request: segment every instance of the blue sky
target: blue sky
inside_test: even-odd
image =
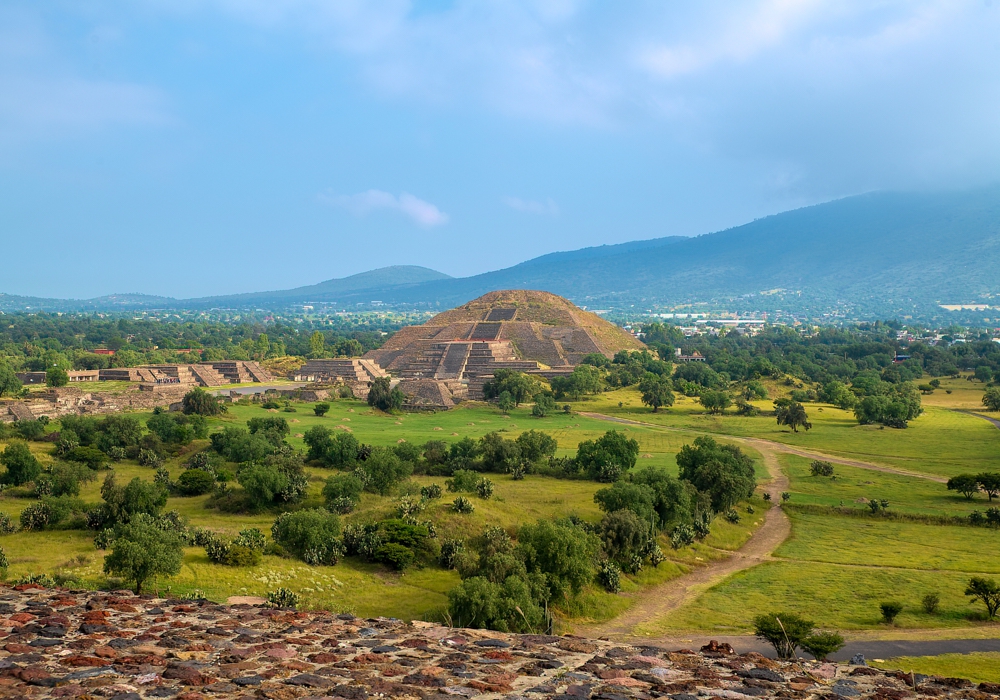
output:
[[[702,234],[798,206],[871,190],[957,188],[999,181],[1000,164],[1000,2],[951,0],[615,2],[537,1],[108,0],[0,0],[0,233],[4,254],[0,292],[78,298],[123,291],[185,297],[298,286],[392,264],[420,264],[457,276],[503,267],[551,251],[664,236]]]

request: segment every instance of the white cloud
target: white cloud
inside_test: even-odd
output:
[[[534,214],[549,215],[557,215],[559,212],[559,208],[555,202],[549,198],[543,202],[541,201],[528,200],[515,197],[504,197],[503,201],[505,205],[517,211]]]
[[[351,195],[320,194],[320,201],[342,208],[359,217],[378,210],[395,210],[406,216],[419,225],[425,227],[433,227],[448,223],[449,217],[436,206],[404,191],[398,197],[385,191],[372,189],[365,192]]]

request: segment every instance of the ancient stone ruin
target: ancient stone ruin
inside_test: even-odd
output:
[[[435,392],[445,394],[452,400],[482,397],[482,386],[498,368],[506,368],[546,376],[570,372],[586,354],[599,353],[611,358],[619,350],[637,350],[643,347],[642,343],[620,328],[594,314],[580,309],[564,298],[546,292],[525,290],[507,290],[489,293],[454,309],[439,314],[424,324],[401,329],[381,348],[369,352],[364,357],[403,382],[404,391],[420,391],[418,402],[426,402]],[[438,382],[439,389],[431,391],[429,381]]]
[[[739,700],[847,698],[887,700],[951,697],[983,700],[1000,695],[1000,684],[982,683],[811,661],[778,662],[757,653],[735,654],[726,644],[710,645],[698,652],[553,635],[515,635],[384,618],[362,619],[353,615],[266,608],[259,599],[232,605],[134,595],[124,590],[111,593],[45,589],[29,583],[0,591],[0,698],[58,697],[127,700],[178,698],[185,700],[256,698],[276,700],[398,698],[421,700],[516,698],[582,700],[624,700],[720,698]]]

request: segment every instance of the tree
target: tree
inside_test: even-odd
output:
[[[104,562],[104,572],[110,574],[119,576],[134,583],[134,592],[139,595],[144,584],[154,576],[172,576],[180,571],[183,553],[183,542],[177,533],[161,530],[149,516],[139,516],[126,523],[116,525],[114,532],[114,543]]]
[[[202,469],[194,468],[185,470],[177,479],[177,490],[182,494],[186,496],[194,496],[208,493],[214,489],[216,480],[214,474]]]
[[[9,443],[0,455],[0,463],[6,467],[6,472],[0,476],[0,481],[7,485],[18,486],[33,481],[40,475],[42,470],[40,462],[34,456],[25,442],[18,440]]]
[[[364,489],[364,481],[352,474],[343,474],[329,477],[326,481],[322,491],[323,495],[328,507],[335,504],[342,499],[346,499],[355,504],[359,503]]]
[[[992,472],[986,472],[976,475],[977,485],[987,494],[989,501],[1000,494],[1000,473]]]
[[[989,619],[994,619],[1000,609],[1000,587],[994,579],[976,576],[971,578],[964,594],[973,598],[971,602],[978,600],[986,606]]]
[[[17,378],[16,373],[5,362],[0,362],[0,397],[9,396],[19,396],[23,388],[21,381]]]
[[[718,513],[727,511],[734,505],[752,495],[756,485],[756,478],[753,460],[738,447],[733,445],[721,445],[710,437],[700,437],[695,439],[693,445],[684,445],[676,457],[680,478],[691,483],[698,490],[710,496],[712,509]]]
[[[500,433],[494,431],[483,436],[479,442],[479,452],[482,456],[482,464],[485,471],[497,473],[505,473],[510,472],[522,462],[522,450],[517,442],[510,440],[505,440]]]
[[[766,399],[768,398],[768,393],[766,388],[763,383],[758,380],[750,380],[745,385],[742,392],[742,397],[747,401]]]
[[[387,412],[401,409],[406,398],[402,391],[398,387],[391,387],[391,381],[389,377],[379,377],[374,380],[370,387],[367,401],[368,405]]]
[[[844,638],[840,635],[836,633],[824,632],[819,632],[807,636],[798,643],[805,651],[813,655],[818,661],[825,662],[829,655],[838,651],[844,646],[845,642]]]
[[[321,358],[326,356],[325,345],[325,339],[323,334],[318,330],[313,332],[309,339],[309,356],[314,359]]]
[[[534,430],[529,430],[522,433],[516,438],[515,442],[520,449],[520,453],[521,457],[529,462],[534,463],[555,455],[557,444],[556,440],[547,433]]]
[[[820,460],[813,460],[810,465],[810,472],[812,476],[832,477],[834,474],[834,467],[832,463]]]
[[[585,364],[579,364],[569,376],[554,377],[549,381],[556,399],[560,399],[568,395],[578,401],[584,395],[598,393],[601,389],[601,373],[599,369],[593,366]]]
[[[848,410],[854,407],[857,402],[857,398],[846,385],[839,381],[832,380],[823,385],[822,389],[819,393],[819,398],[843,410]]]
[[[50,387],[59,387],[66,386],[69,382],[69,377],[67,371],[60,367],[51,367],[46,370],[46,385]]]
[[[271,529],[274,541],[296,556],[311,564],[335,564],[343,550],[340,538],[341,528],[338,516],[320,508],[283,513],[274,522]]]
[[[801,645],[804,640],[812,635],[813,629],[813,623],[792,613],[769,613],[756,616],[754,620],[755,635],[759,638],[770,643],[774,648],[777,656],[781,659],[795,659],[795,649]]]
[[[509,391],[503,391],[497,398],[497,405],[501,412],[506,415],[516,407],[514,399]]]
[[[556,402],[553,396],[547,392],[540,392],[534,396],[534,405],[532,409],[532,415],[540,418],[548,416],[552,412],[556,411],[557,407]]]
[[[983,405],[990,411],[1000,411],[1000,387],[988,387],[985,392],[982,401]],[[2,386],[0,386],[0,395],[2,395]]]
[[[980,365],[975,368],[974,375],[975,379],[984,383],[989,383],[993,378],[993,373],[991,368],[986,365]]]
[[[332,406],[326,402],[321,402],[316,404],[313,408],[315,415],[321,417],[327,414]]]
[[[780,400],[775,403],[775,413],[778,425],[786,425],[792,428],[794,432],[798,432],[798,427],[802,427],[808,431],[811,427],[805,408],[801,403],[794,401],[784,402]]]
[[[946,486],[948,490],[955,490],[963,494],[967,500],[972,500],[974,496],[980,489],[980,485],[976,475],[968,474],[962,474],[949,479]]]
[[[610,430],[596,440],[588,440],[579,444],[576,460],[580,467],[591,478],[597,481],[611,483],[633,468],[640,452],[638,442],[615,430]]]
[[[495,371],[492,378],[483,384],[483,392],[486,399],[498,399],[503,392],[509,392],[515,406],[519,406],[540,391],[541,386],[538,380],[523,373],[509,369],[502,368]]]
[[[380,495],[389,495],[401,481],[407,478],[412,472],[412,464],[403,461],[390,449],[383,447],[374,447],[367,459],[360,463],[358,469],[359,475],[365,483],[365,490]]]
[[[278,496],[290,486],[289,477],[276,467],[263,464],[251,463],[239,469],[236,476],[238,482],[244,489],[252,508],[259,509],[270,505],[278,500]]]
[[[710,414],[722,414],[731,404],[731,399],[728,393],[724,391],[708,390],[703,390],[699,398],[699,402]]]
[[[545,584],[552,599],[566,599],[579,593],[594,577],[593,560],[597,541],[583,530],[569,523],[540,520],[535,525],[522,525],[517,534],[518,542],[516,552],[523,561],[528,574],[539,574],[545,577]]]
[[[208,392],[201,388],[194,388],[183,396],[182,401],[182,411],[186,414],[195,414],[205,416],[215,416],[225,412],[226,408],[217,398]]]
[[[504,632],[526,632],[542,631],[545,618],[544,610],[537,604],[530,585],[524,578],[512,575],[498,584],[478,575],[465,579],[448,593],[450,618],[456,626],[492,629]]]
[[[609,558],[617,563],[623,570],[635,572],[636,567],[633,563],[637,560],[641,563],[652,533],[650,522],[643,520],[630,510],[624,509],[606,514],[601,522],[601,536],[604,551]]]
[[[597,491],[594,496],[594,501],[602,511],[609,513],[621,510],[630,510],[645,522],[653,522],[657,519],[654,509],[655,492],[649,486],[631,483],[623,480],[619,480],[609,487],[603,488]]]
[[[653,491],[653,507],[656,514],[657,524],[661,530],[666,530],[675,525],[690,522],[692,518],[694,507],[690,490],[683,482],[671,476],[662,469],[648,466],[630,473],[628,478],[632,483],[646,487]]]
[[[674,402],[674,398],[669,379],[651,373],[647,373],[640,382],[638,387],[641,394],[641,399],[644,404],[652,407],[655,414],[661,406],[672,406]]]

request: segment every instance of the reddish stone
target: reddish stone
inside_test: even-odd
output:
[[[21,654],[30,653],[34,650],[32,648],[26,645],[11,642],[6,644],[3,648],[6,651],[12,654]]]
[[[214,678],[204,675],[195,669],[181,666],[171,666],[163,671],[162,676],[165,679],[181,681],[184,685],[200,686],[207,685],[215,681]]]
[[[61,665],[76,667],[85,667],[106,666],[111,665],[112,661],[105,659],[93,656],[73,655],[58,660]]]
[[[277,658],[287,659],[295,657],[297,654],[296,650],[284,648],[271,648],[266,651],[266,655],[270,657]]]
[[[114,659],[118,657],[118,654],[116,650],[108,646],[99,646],[94,649],[94,655],[98,657],[103,658]]]
[[[627,677],[629,675],[626,671],[619,669],[601,669],[594,675],[603,680],[607,680]]]
[[[35,667],[29,667],[21,669],[17,669],[13,675],[20,680],[26,683],[31,683],[51,678],[51,674],[43,669]]]
[[[387,663],[390,659],[386,654],[367,653],[365,654],[360,654],[352,660],[358,663],[369,663],[373,664],[380,663]]]
[[[216,648],[211,645],[202,643],[200,644],[195,644],[189,645],[185,647],[185,651],[214,651]]]
[[[484,654],[483,655],[484,658],[495,660],[509,661],[513,659],[513,655],[508,652],[504,651],[491,651]]]
[[[318,664],[324,664],[337,662],[340,658],[338,655],[327,652],[319,652],[311,655],[307,658],[312,662]]]
[[[24,623],[30,622],[37,618],[36,616],[29,613],[24,612],[20,612],[10,616],[10,620],[15,622]]]

